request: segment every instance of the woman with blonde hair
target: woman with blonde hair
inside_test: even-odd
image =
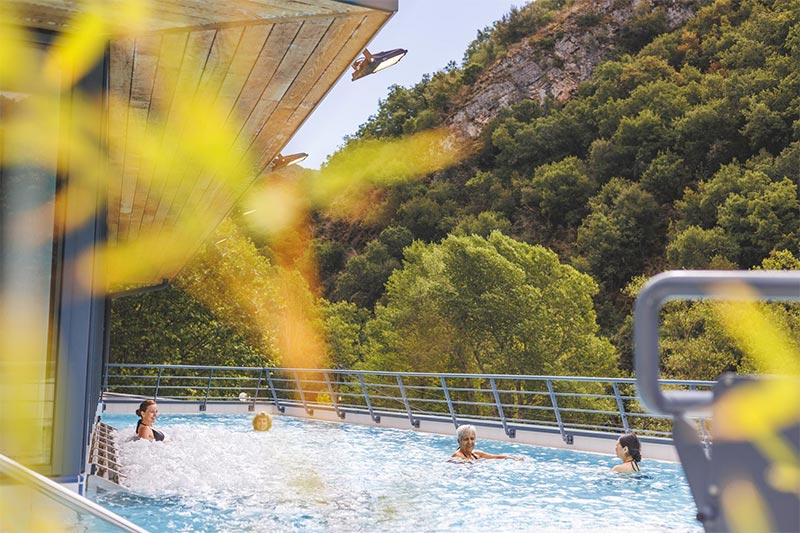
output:
[[[253,419],[252,423],[254,431],[270,431],[272,424],[272,419],[267,413],[263,412],[259,412]]]

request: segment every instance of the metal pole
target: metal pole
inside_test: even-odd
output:
[[[454,408],[446,383],[445,377],[440,375],[440,379],[442,387],[448,407],[450,415],[455,427],[458,428],[458,423]]]
[[[566,444],[573,444],[573,435],[566,433],[560,414],[556,397],[552,383],[550,379],[546,379],[547,388],[549,392],[555,415],[562,438]]]
[[[154,395],[154,399],[157,399],[159,390],[160,388],[160,383],[163,371],[163,367],[159,367],[159,369]]]
[[[276,392],[270,370],[267,368],[263,368],[266,375],[273,400],[274,404],[276,408],[279,412],[284,413],[285,411],[285,406],[281,405]]]
[[[361,373],[359,372],[357,375],[361,386],[367,408],[372,419],[375,423],[380,423],[380,415],[375,415],[369,398],[366,386]]]
[[[260,386],[262,381],[262,377],[263,369],[259,369],[257,384],[254,396],[251,404],[248,409],[250,411],[254,411],[260,392]]]
[[[502,426],[507,436],[511,438],[515,438],[515,429],[508,427],[505,415],[504,416],[503,406],[500,399],[499,393],[497,389],[494,377],[490,377],[490,383],[493,394],[495,399],[496,405]]]
[[[746,299],[783,301],[800,300],[800,275],[795,271],[672,271],[662,273],[652,278],[644,285],[637,298],[634,308],[634,363],[637,381],[637,391],[643,405],[652,412],[669,415],[696,414],[706,414],[713,400],[713,393],[709,391],[665,391],[660,388],[659,379],[660,374],[659,315],[661,306],[666,302],[677,299],[702,300],[710,299],[723,301],[740,300],[745,298],[737,289],[745,284],[755,291],[753,295],[748,295]]]
[[[103,383],[102,388],[103,392],[107,392],[108,390],[108,381],[109,365],[107,362],[104,366],[103,379]]]
[[[345,419],[345,413],[340,410],[338,404],[338,400],[334,391],[327,371],[324,371],[323,373],[327,386],[333,407],[337,416],[341,419]]]
[[[300,396],[301,401],[305,410],[309,415],[313,415],[313,409],[308,406],[306,401],[305,396],[299,376],[298,372],[296,370],[293,372],[295,380],[295,383]]]
[[[413,427],[418,428],[420,427],[420,421],[414,418],[405,392],[403,383],[401,375],[397,375],[396,377],[399,388],[409,420]]]
[[[616,381],[612,381],[612,384],[614,391],[618,408],[623,426],[624,432],[627,433],[630,431],[626,414],[619,390],[618,385]]]
[[[213,377],[214,369],[210,369],[209,377],[205,396],[203,403],[198,410],[202,411],[206,411],[207,402],[209,397],[210,390]]]

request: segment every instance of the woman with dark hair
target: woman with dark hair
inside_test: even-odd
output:
[[[629,433],[620,437],[616,443],[615,450],[617,457],[623,461],[622,464],[614,466],[612,472],[637,472],[642,471],[638,464],[641,460],[641,447],[638,437],[633,433]]]
[[[155,400],[144,400],[136,411],[136,414],[141,418],[137,421],[136,432],[136,437],[153,441],[163,441],[165,437],[164,433],[155,429],[152,427],[158,415],[158,408]]]

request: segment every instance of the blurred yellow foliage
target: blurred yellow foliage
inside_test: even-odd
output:
[[[728,335],[732,337],[746,354],[772,375],[750,383],[741,384],[724,395],[715,406],[714,426],[715,438],[733,441],[751,441],[770,463],[766,478],[775,490],[800,494],[800,457],[796,448],[782,432],[793,425],[800,424],[800,355],[786,333],[772,324],[754,301],[759,297],[750,287],[742,285],[728,294],[734,302],[718,303],[714,308]],[[750,481],[740,480],[722,488],[721,502],[728,522],[736,532],[772,531],[768,508]]]

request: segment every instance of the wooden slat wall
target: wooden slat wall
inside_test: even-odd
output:
[[[153,32],[181,29],[196,29],[237,24],[248,21],[297,17],[331,16],[340,14],[363,13],[370,9],[333,0],[157,0],[148,3],[148,11],[141,30]],[[86,3],[70,0],[2,0],[11,14],[11,23],[50,30],[69,31],[76,16],[86,9]],[[122,8],[128,2],[141,0],[104,0],[97,5],[103,5],[110,19],[124,12]],[[121,18],[112,32],[123,36],[128,29],[124,25],[130,22]]]
[[[171,33],[162,35],[159,62],[154,81],[147,127],[145,134],[145,141],[160,145],[164,142],[165,122],[174,99],[184,53],[189,35],[180,33]],[[128,231],[128,239],[132,240],[138,237],[142,225],[149,227],[155,219],[155,214],[164,186],[163,172],[156,172],[159,163],[150,157],[144,159],[139,171],[136,197],[134,201],[134,213]]]
[[[257,82],[250,85],[249,90],[262,94],[249,113],[236,113],[237,117],[233,121],[236,126],[233,131],[242,131],[242,120],[257,113],[263,114],[272,113],[302,70],[310,50],[314,50],[322,41],[334,19],[315,19],[303,23],[288,46],[284,41],[285,55],[264,88],[258,87]],[[231,203],[250,183],[233,183],[225,176],[217,176],[207,173],[199,176],[197,183],[182,209],[193,210],[203,206]],[[240,136],[229,149],[243,158],[247,149],[251,142],[251,135]],[[272,51],[266,50],[259,58],[269,64],[275,63],[271,59]],[[251,169],[261,168],[253,164],[246,164]],[[179,218],[182,212],[175,212],[174,217]],[[252,96],[245,96],[245,100],[253,100]],[[222,190],[222,198],[217,198]],[[220,201],[214,202],[214,197]]]
[[[110,153],[117,174],[109,182],[109,242],[121,244],[156,235],[168,237],[158,241],[169,247],[171,232],[186,217],[202,215],[204,221],[182,261],[163,262],[161,270],[138,282],[145,284],[176,276],[180,267],[211,233],[267,163],[271,161],[391,14],[359,8],[356,13],[204,29],[117,39],[111,45]],[[194,100],[211,103],[236,139],[229,151],[249,169],[246,179],[237,181],[188,163],[183,139],[203,124],[204,116],[186,116],[176,110]],[[149,250],[155,258],[174,250]],[[181,4],[178,0],[162,2],[164,9]],[[273,4],[286,6],[287,2],[272,0]],[[270,2],[257,1],[262,7]]]
[[[340,45],[324,47],[319,53],[304,69],[296,79],[290,95],[260,128],[249,150],[259,168],[263,168],[288,141],[305,119],[330,89],[330,85],[317,82],[323,79],[338,79],[340,73],[347,70],[355,58],[359,56],[365,44],[386,21],[386,17],[379,15],[369,15],[364,17],[350,17],[347,22],[332,28],[332,36],[327,40]],[[350,38],[343,38],[347,33]]]
[[[294,75],[289,88],[280,85],[276,88],[271,79],[265,90],[261,102],[248,117],[240,133],[240,141],[247,146],[248,155],[256,169],[263,169],[274,157],[331,86],[320,82],[321,79],[338,79],[339,73],[348,67],[363,48],[363,39],[368,39],[386,20],[382,16],[335,18],[318,43],[317,48],[299,71]],[[243,190],[227,188],[222,180],[216,180],[199,203],[201,205],[224,205],[236,200]],[[196,208],[196,204],[190,200],[185,208]],[[323,43],[339,43],[339,45],[325,47]]]
[[[205,30],[189,33],[181,60],[181,65],[176,84],[173,89],[172,103],[166,111],[165,136],[161,148],[162,158],[154,174],[154,181],[160,185],[157,195],[150,195],[146,209],[148,213],[148,221],[142,220],[142,227],[139,233],[156,233],[160,232],[165,213],[164,208],[165,202],[171,203],[177,193],[180,182],[176,177],[181,171],[184,165],[181,147],[183,132],[192,127],[191,120],[185,114],[175,110],[185,104],[185,99],[191,99],[201,81],[207,61],[218,34],[218,30]],[[242,28],[237,28],[232,31],[240,32]]]
[[[161,35],[139,37],[135,42],[133,57],[133,71],[127,117],[127,136],[124,165],[122,171],[122,179],[118,239],[122,241],[128,240],[131,220],[141,220],[143,208],[143,201],[136,205],[137,190],[142,189],[138,179],[141,156],[140,141],[146,129],[153,91],[153,85],[160,55]]]
[[[125,146],[127,135],[127,117],[128,101],[130,96],[133,56],[130,52],[135,42],[134,39],[126,38],[112,43],[110,50],[110,69],[115,75],[110,78],[110,88],[111,98],[109,102],[109,139],[111,168],[124,168]],[[111,176],[108,185],[109,204],[108,209],[108,237],[111,244],[115,243],[119,232],[122,192],[122,182],[119,176]]]
[[[256,67],[258,59],[262,54],[267,55],[275,52],[266,49],[265,45],[273,27],[272,25],[246,26],[237,54],[224,76],[219,77],[222,83],[218,91],[211,91],[210,95],[216,92],[216,97],[213,101],[217,111],[228,117],[235,122],[234,113],[236,102],[245,87],[247,81]],[[174,224],[187,204],[192,205],[193,209],[197,207],[195,199],[204,193],[214,176],[206,172],[202,172],[199,176],[191,168],[183,170],[180,181],[180,193],[178,197],[181,202],[177,205],[164,205],[162,213],[167,225]]]
[[[214,103],[218,112],[229,113],[233,105],[229,100],[234,100],[244,82],[254,63],[257,55],[263,46],[272,25],[238,28],[229,28],[217,30],[215,42],[228,42],[223,48],[223,54],[213,67],[206,67],[194,97]],[[179,211],[196,188],[203,185],[197,183],[197,178],[192,168],[176,165],[168,177],[171,186],[169,193],[163,196],[154,221],[154,228],[163,231],[163,226],[171,226],[176,220],[175,213]],[[238,43],[233,55],[229,55],[230,47],[234,40]],[[197,119],[200,123],[208,117],[198,116]]]

